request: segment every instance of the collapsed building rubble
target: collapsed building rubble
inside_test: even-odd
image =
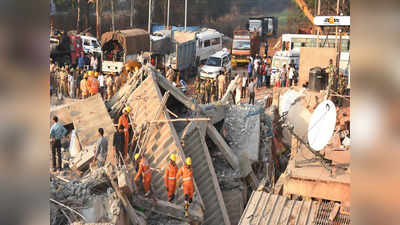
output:
[[[298,189],[298,184],[292,184],[299,166],[296,152],[303,151],[299,144],[282,125],[281,115],[279,115],[281,93],[272,93],[273,99],[272,104],[251,106],[246,104],[237,106],[216,104],[198,105],[153,68],[145,65],[122,87],[110,101],[104,103],[100,95],[55,108],[51,115],[57,115],[64,125],[72,124],[70,153],[64,168],[72,169],[51,178],[51,199],[75,210],[82,216],[56,203],[52,204],[51,214],[56,215],[50,224],[211,224],[249,224],[250,211],[267,209],[275,211],[276,204],[281,205],[279,209],[285,211],[299,209],[291,212],[295,217],[302,218],[301,214],[310,210],[309,218],[318,213],[322,205],[328,200],[344,202],[348,200],[346,196],[341,198],[334,198],[316,194],[306,195]],[[126,105],[134,109],[128,114],[136,142],[131,149],[130,158],[135,153],[147,155],[152,171],[152,198],[144,198],[142,189],[134,184],[133,178],[136,174],[135,165],[131,162],[121,168],[116,166],[116,160],[111,150],[112,135],[115,131],[115,122]],[[184,216],[182,189],[178,189],[174,202],[168,202],[163,179],[164,171],[168,164],[168,158],[171,153],[177,154],[177,166],[182,167],[184,157],[191,156],[193,160],[195,192],[194,203],[189,210],[189,217]],[[331,151],[325,150],[325,156],[340,166],[348,162],[346,150],[349,144],[349,111],[341,110],[334,136],[337,138],[329,144]],[[100,127],[104,128],[109,145],[106,166],[99,168],[92,164],[96,131]],[[313,110],[323,98],[318,95],[311,97],[306,93],[302,103],[309,110]],[[290,221],[288,217],[274,218],[274,213],[259,211],[274,225],[273,221]],[[312,201],[294,198],[293,196],[312,197]],[[339,168],[335,173],[340,177],[346,171]],[[336,218],[346,214],[341,211]],[[284,175],[276,181],[280,174],[285,171]],[[264,197],[258,199],[255,195]],[[301,154],[308,154],[306,150]]]

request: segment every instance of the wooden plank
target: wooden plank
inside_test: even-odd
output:
[[[329,221],[333,221],[335,218],[340,208],[340,204],[339,203],[335,203],[335,204],[329,216]]]
[[[130,203],[126,195],[119,190],[118,185],[114,180],[110,173],[110,171],[108,168],[107,173],[107,174],[112,185],[117,195],[120,199],[123,205],[125,210],[127,213],[132,224],[137,225],[146,225],[146,224],[145,220],[137,215],[136,212]]]
[[[204,218],[203,212],[200,207],[196,207],[195,208],[196,204],[192,204],[189,208],[189,216],[185,218],[185,210],[183,206],[178,205],[165,201],[158,199],[153,199],[145,198],[141,196],[137,195],[133,195],[132,198],[133,203],[135,206],[144,208],[152,211],[156,213],[175,218],[186,222],[190,222],[194,221],[198,222],[202,222]]]
[[[207,129],[207,133],[208,135],[211,139],[217,146],[218,148],[223,154],[225,158],[234,169],[239,169],[239,161],[237,157],[232,151],[228,145],[223,138],[212,124],[208,124]]]

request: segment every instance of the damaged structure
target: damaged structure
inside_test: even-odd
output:
[[[312,159],[315,155],[309,152],[306,145],[290,134],[278,112],[281,93],[273,92],[273,106],[216,104],[199,105],[171,83],[151,66],[142,66],[109,101],[104,102],[99,94],[64,106],[58,106],[51,111],[51,115],[57,115],[64,126],[69,128],[70,137],[63,149],[68,153],[64,160],[64,171],[57,175],[51,175],[50,180],[51,224],[141,224],[205,224],[209,225],[284,224],[329,224],[323,221],[328,220],[342,224],[349,224],[349,170],[348,147],[343,147],[345,138],[350,137],[342,131],[347,130],[347,122],[339,121],[334,136],[339,140],[328,145],[322,152],[325,158],[330,161],[333,172],[324,168],[318,160]],[[193,159],[194,198],[189,210],[189,216],[185,217],[183,189],[177,188],[175,200],[169,203],[164,183],[164,175],[170,154],[177,154],[176,164],[180,169],[184,164],[184,159],[189,156]],[[131,145],[128,162],[122,166],[118,166],[116,158],[112,150],[112,140],[121,111],[126,106],[132,107],[129,118],[135,143]],[[137,166],[131,159],[136,152],[147,157],[152,173],[151,189],[153,195],[149,198],[144,196],[143,190],[133,182]],[[93,162],[96,138],[96,132],[101,126],[104,130],[104,135],[108,140],[108,151],[106,164],[99,168]],[[323,98],[309,98],[301,103],[311,112]],[[341,118],[348,119],[348,112],[343,112]]]

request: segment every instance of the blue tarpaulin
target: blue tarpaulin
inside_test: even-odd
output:
[[[163,25],[153,25],[152,28],[152,33],[162,30],[164,30],[167,28]],[[191,32],[195,32],[199,30],[199,27],[197,26],[187,26],[187,31]],[[184,31],[185,28],[183,27],[172,26],[172,31]]]

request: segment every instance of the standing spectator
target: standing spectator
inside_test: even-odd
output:
[[[281,84],[280,82],[280,87],[285,87],[286,85],[287,73],[286,64],[284,64],[280,75],[282,76],[280,76]]]
[[[270,88],[271,72],[271,69],[269,65],[267,63],[266,66],[266,73],[265,71],[266,75],[265,84],[267,88]]]
[[[92,54],[90,62],[90,65],[93,71],[97,72],[98,62],[98,60],[96,54]]]
[[[97,164],[99,168],[103,166],[104,166],[105,163],[108,150],[107,151],[108,146],[108,142],[106,138],[104,136],[104,130],[103,128],[99,128],[98,131],[99,138],[96,143],[96,150],[95,154],[94,159],[97,160]]]
[[[292,85],[293,80],[294,76],[294,66],[291,64],[289,67],[288,80],[289,78],[288,86],[291,87]]]
[[[71,98],[75,98],[75,91],[76,83],[74,75],[73,77],[74,72],[74,68],[71,68],[71,70],[68,75],[68,81],[69,95]]]
[[[113,94],[113,80],[111,75],[109,73],[106,79],[107,94],[107,98],[105,99],[109,100]]]
[[[85,59],[84,54],[85,53],[81,52],[80,57],[78,59],[78,68],[82,70],[83,69],[85,64]]]
[[[81,97],[80,94],[80,84],[83,78],[83,73],[79,68],[79,71],[77,67],[77,71],[78,70],[76,81],[76,98],[80,98]]]
[[[257,77],[257,88],[261,88],[262,84],[262,66],[260,61],[258,61],[257,64],[258,65],[257,68],[257,73],[256,71]]]
[[[218,98],[219,100],[222,99],[223,94],[224,94],[226,82],[226,77],[222,72],[221,70],[220,73],[220,74],[217,79],[218,79]]]
[[[241,96],[242,80],[242,76],[240,76],[239,74],[235,75],[239,78],[235,79],[236,81],[236,92],[235,92],[236,94],[235,99],[236,97],[235,101],[237,105],[240,105],[241,101],[240,103]]]
[[[252,76],[253,67],[253,63],[251,60],[248,65],[248,77],[251,78]]]
[[[104,98],[105,84],[104,86],[105,82],[105,79],[103,73],[100,73],[98,77],[99,85],[99,91],[102,97]],[[97,71],[96,73],[98,73]]]
[[[122,124],[118,127],[118,131],[114,133],[113,140],[113,152],[115,157],[116,157],[118,165],[122,165],[123,164],[123,160],[125,143],[124,127]]]
[[[64,126],[59,123],[58,122],[58,117],[54,115],[53,119],[54,123],[50,129],[50,134],[52,150],[52,157],[53,169],[52,167],[53,172],[57,170],[61,171],[62,158],[61,157],[61,138],[65,137],[67,133],[67,131],[64,127]],[[57,155],[57,162],[59,163],[56,163],[56,153]],[[55,165],[58,164],[58,166]]]
[[[253,78],[250,78],[250,84],[248,85],[249,99],[249,104],[250,104],[254,105],[255,93],[255,85],[256,85]]]
[[[241,92],[242,96],[240,97],[245,98],[246,96],[246,90],[248,77],[245,72],[243,72],[242,77],[242,90]]]
[[[263,60],[262,62],[261,70],[262,76],[262,83],[261,85],[262,87],[265,82],[266,84],[266,68],[267,70],[266,64]]]
[[[90,62],[90,57],[89,59],[88,55],[85,54],[84,58],[84,62],[87,70],[89,70]]]

